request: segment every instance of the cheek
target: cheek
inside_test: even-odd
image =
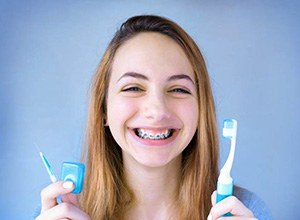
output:
[[[192,101],[193,102],[188,102],[182,105],[181,105],[177,108],[178,110],[178,115],[179,113],[181,117],[184,122],[185,123],[189,125],[191,129],[196,130],[198,121],[199,113],[198,109],[198,105],[197,103]]]
[[[137,104],[131,100],[126,99],[122,98],[112,98],[108,101],[107,108],[107,115],[108,125],[111,126],[122,126],[122,123],[126,122],[137,110],[136,106]]]
[[[126,125],[127,121],[135,115],[136,111],[136,103],[133,102],[128,100],[121,97],[111,97],[107,105],[107,123],[112,134],[119,146],[127,146],[124,137],[126,130]]]

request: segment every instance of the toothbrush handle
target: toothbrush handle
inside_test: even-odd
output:
[[[216,201],[217,203],[226,198],[232,195],[226,195],[218,194],[217,192],[217,196]]]
[[[233,189],[233,182],[229,184],[223,184],[218,182],[217,187],[217,192],[216,201],[217,203],[226,198],[232,195]],[[232,216],[232,214],[231,213],[227,213],[222,216]]]
[[[217,192],[217,198],[216,199],[217,203],[222,200],[232,195],[226,195],[218,194]],[[221,216],[225,217],[227,216],[231,216],[233,215],[229,212],[227,213]]]

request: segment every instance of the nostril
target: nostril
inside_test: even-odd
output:
[[[164,119],[169,118],[171,114],[170,113],[169,109],[166,105],[162,104],[159,104],[158,103],[154,104],[145,106],[144,111],[144,115],[146,118],[150,118],[156,120],[156,121],[160,121]]]

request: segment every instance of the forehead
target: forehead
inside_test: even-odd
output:
[[[140,33],[128,40],[124,43],[118,48],[113,61],[112,66],[113,72],[126,71],[134,71],[143,72],[148,70],[157,71],[176,72],[180,71],[186,73],[191,73],[193,76],[193,70],[191,65],[184,51],[178,43],[174,40],[168,36],[159,33],[151,32],[147,32],[143,33]]]

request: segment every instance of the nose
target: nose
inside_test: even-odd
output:
[[[168,105],[168,101],[164,94],[156,92],[157,93],[149,93],[145,98],[143,101],[142,110],[142,112],[145,118],[149,119],[156,122],[159,122],[164,120],[170,118],[171,115],[170,108]]]

